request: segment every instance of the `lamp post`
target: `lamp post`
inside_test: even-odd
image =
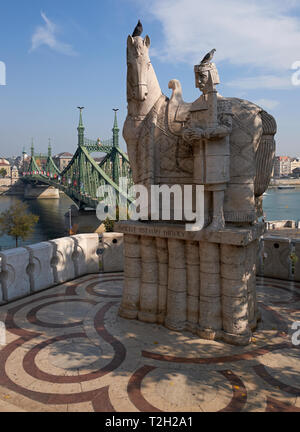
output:
[[[72,222],[72,210],[70,206],[69,208],[69,233],[71,236]]]

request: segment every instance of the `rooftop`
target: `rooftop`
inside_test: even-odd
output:
[[[54,156],[54,158],[72,158],[73,156],[74,155],[68,152],[63,152],[61,153],[60,153]]]
[[[0,166],[10,166],[10,164],[6,159],[2,158],[0,158]]]

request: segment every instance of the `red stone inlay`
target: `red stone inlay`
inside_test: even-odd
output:
[[[46,404],[65,404],[86,402],[92,400],[98,395],[99,389],[91,391],[78,393],[69,394],[53,393],[47,393],[35,391],[27,389],[16,383],[11,380],[6,373],[5,369],[5,365],[6,361],[12,352],[20,346],[27,340],[20,338],[5,347],[0,352],[0,385],[4,386],[8,389],[38,402]]]
[[[284,318],[276,311],[271,307],[267,305],[264,304],[260,304],[260,308],[261,307],[267,311],[272,313],[274,317],[278,324],[279,330],[277,334],[279,336],[285,337],[288,334],[289,330],[288,324]]]
[[[253,369],[257,375],[270,385],[273,387],[277,387],[281,390],[287,393],[291,394],[295,396],[300,396],[300,390],[296,388],[281,382],[277,379],[270,375],[270,374],[266,369],[264,365],[260,364],[259,365],[253,366]]]
[[[103,375],[99,375],[99,371],[93,372],[85,375],[75,376],[60,376],[47,373],[39,369],[35,362],[35,358],[40,351],[50,345],[60,341],[75,338],[87,338],[86,333],[73,333],[71,334],[58,336],[51,339],[43,342],[33,348],[25,354],[23,361],[23,367],[26,372],[33,377],[43,381],[55,383],[78,383],[83,381],[87,381]]]
[[[132,403],[142,412],[163,412],[151,404],[146,400],[142,394],[141,389],[143,379],[145,378],[147,374],[156,369],[156,367],[145,365],[139,369],[132,375],[128,384],[127,392]],[[220,375],[221,374],[230,382],[232,386],[233,396],[231,402],[223,409],[218,412],[235,412],[242,411],[246,403],[247,399],[247,393],[246,388],[242,381],[231,371],[229,370],[219,371]]]
[[[76,290],[80,285],[87,282],[91,280],[98,279],[99,279],[99,275],[94,275],[79,281],[77,279],[76,283],[74,283],[66,288],[65,293],[65,295],[70,296],[77,295]]]
[[[258,283],[263,285],[266,286],[270,286],[274,284],[275,284],[280,288],[284,286],[285,287],[291,291],[295,291],[293,290],[296,289],[300,290],[300,283],[293,281],[280,280],[266,277],[259,276],[258,275],[256,279]]]
[[[93,304],[97,304],[96,300],[76,299],[65,299],[65,295],[76,296],[76,290],[80,285],[84,285],[89,293],[97,297],[116,298],[120,296],[97,293],[94,288],[102,283],[122,280],[122,274],[119,278],[114,274],[106,274],[102,275],[95,275],[78,279],[67,287],[63,284],[61,285],[63,293],[42,296],[38,293],[31,297],[25,302],[8,310],[6,320],[6,327],[8,331],[20,337],[0,350],[0,384],[10,390],[33,400],[46,404],[68,404],[86,402],[90,402],[96,412],[111,412],[115,411],[109,397],[109,386],[90,391],[75,393],[57,393],[53,394],[35,391],[22,387],[22,381],[13,382],[5,372],[5,365],[11,353],[26,342],[40,336],[42,332],[36,332],[18,327],[14,320],[14,316],[23,308],[51,299],[51,301],[33,308],[28,314],[29,322],[36,324],[38,321],[35,315],[39,309],[61,301],[87,301]],[[59,383],[81,382],[95,379],[115,370],[121,365],[126,356],[126,350],[122,343],[107,331],[104,324],[105,313],[116,303],[111,301],[101,308],[95,317],[94,324],[99,336],[112,345],[114,352],[114,356],[110,363],[100,370],[84,375],[73,377],[64,377],[51,375],[39,370],[35,363],[35,358],[39,351],[53,343],[64,339],[80,337],[87,337],[84,332],[58,336],[39,344],[25,354],[23,364],[25,371],[38,380]],[[269,345],[246,352],[229,356],[206,358],[185,358],[166,356],[154,353],[143,351],[141,355],[161,361],[168,361],[177,363],[214,364],[246,360],[250,360],[270,352],[281,349],[292,348],[291,344],[286,342],[275,345]],[[129,381],[127,390],[131,401],[140,411],[158,412],[161,411],[146,401],[141,392],[142,382],[146,375],[156,368],[152,366],[145,366],[133,373]],[[246,389],[240,378],[228,370],[218,371],[231,382],[233,394],[232,400],[222,411],[239,411],[244,410],[247,399]],[[263,365],[253,367],[258,376],[272,386],[294,396],[300,396],[300,390],[273,378]],[[284,403],[271,397],[267,397],[266,411],[292,411],[299,412],[300,408]],[[263,284],[283,289],[292,293],[295,301],[300,295],[294,292],[300,288],[300,284],[262,279]],[[262,306],[267,310],[274,314],[281,328],[283,323],[287,329],[287,323],[281,315],[268,306]],[[53,328],[52,323],[43,323],[42,327]],[[287,309],[287,313],[299,311],[296,309]],[[57,391],[64,391],[64,386],[58,386]],[[58,328],[67,326],[53,323]],[[70,325],[80,325],[81,321]]]
[[[162,355],[157,353],[142,351],[142,356],[144,357],[166,362],[182,363],[189,364],[220,364],[230,362],[240,361],[245,360],[250,360],[252,359],[276,350],[289,348],[293,345],[286,343],[281,343],[263,347],[245,353],[228,356],[207,358],[190,358],[170,356],[166,355]]]
[[[75,327],[83,324],[82,320],[76,322],[70,323],[60,324],[56,323],[44,322],[38,319],[36,316],[39,310],[43,309],[45,307],[58,303],[79,302],[88,303],[94,305],[98,304],[95,301],[86,299],[75,298],[73,299],[66,299],[58,300],[46,303],[39,305],[31,310],[27,315],[27,320],[31,323],[38,326],[42,327],[51,328],[66,328]]]
[[[258,286],[264,287],[275,288],[280,289],[286,291],[292,295],[291,299],[285,300],[271,300],[272,303],[275,304],[281,305],[294,303],[300,301],[300,294],[295,292],[294,288],[295,287],[279,285],[278,283],[271,282],[273,283],[266,283],[258,284]]]
[[[287,404],[276,399],[269,397],[267,399],[267,403],[266,412],[300,412],[300,408],[298,408],[292,405]]]
[[[145,365],[136,371],[134,373],[131,377],[128,384],[127,390],[129,397],[131,401],[136,407],[138,409],[142,412],[162,412],[160,410],[149,403],[147,401],[143,396],[141,392],[141,388],[142,382],[146,375],[152,371],[156,369],[156,367],[149,366]]]
[[[33,339],[41,334],[21,329],[19,329],[22,337],[5,346],[0,352],[0,384],[13,391],[38,402],[46,404],[66,404],[86,402],[95,399],[99,394],[99,389],[85,392],[68,394],[54,393],[56,394],[40,392],[28,389],[12,381],[5,371],[5,364],[8,358],[14,350],[21,346],[27,341]],[[100,309],[95,318],[96,329],[98,333],[104,340],[112,345],[116,355],[108,365],[101,369],[102,376],[112,371],[120,365],[124,360],[126,355],[126,351],[123,345],[107,332],[104,326],[104,318],[105,314],[110,307],[116,303],[110,302]],[[8,320],[12,326],[14,324],[14,314],[25,305],[21,305],[10,310]],[[26,368],[30,368],[29,362],[30,356],[26,360]],[[48,298],[59,296],[58,294],[54,296],[45,296]],[[36,355],[38,351],[32,354]],[[79,332],[80,337],[83,335]],[[92,378],[96,378],[94,374]],[[84,375],[83,377],[82,381],[84,381]]]
[[[109,387],[107,386],[99,390],[97,395],[92,401],[93,408],[95,412],[115,412],[115,410],[111,403],[109,395]]]
[[[86,287],[86,291],[91,295],[99,297],[108,298],[120,298],[123,296],[119,295],[115,295],[105,294],[99,293],[94,290],[95,287],[103,284],[104,283],[118,281],[123,281],[120,279],[109,279],[109,280],[98,282],[97,282],[90,284]]]
[[[239,377],[230,370],[217,371],[229,380],[232,386],[233,396],[231,401],[225,408],[220,410],[219,412],[237,412],[242,411],[247,401],[247,393],[246,388],[244,384]]]
[[[74,338],[87,338],[86,333],[76,333],[58,336],[46,341],[44,341],[26,353],[23,360],[23,366],[25,371],[32,376],[43,381],[55,383],[77,383],[92,380],[103,376],[117,368],[123,361],[126,355],[126,351],[123,345],[109,334],[105,328],[100,329],[100,323],[103,322],[104,316],[106,312],[114,303],[107,305],[100,309],[95,318],[98,323],[97,331],[100,336],[109,343],[111,344],[115,352],[114,356],[110,363],[99,370],[88,373],[84,375],[76,376],[59,376],[47,373],[39,369],[35,363],[35,359],[39,351],[56,342]]]
[[[84,278],[84,277],[79,280],[77,279],[75,283],[67,287],[65,291],[65,295],[70,296],[77,295],[76,289],[81,285],[92,280],[98,280],[98,283],[104,282],[108,282],[112,276],[113,275],[114,277],[117,275],[113,274],[95,274],[94,275]],[[122,280],[125,278],[121,275],[120,275],[118,280]]]
[[[109,302],[98,312],[94,320],[94,326],[96,330],[100,337],[101,337],[108,343],[112,346],[115,352],[115,356],[109,364],[102,369],[102,371],[110,372],[114,370],[120,366],[125,359],[126,355],[126,349],[124,345],[107,331],[104,325],[104,321],[105,313],[113,306],[118,303],[114,302]]]
[[[18,326],[17,325],[14,320],[14,317],[17,312],[23,308],[36,302],[49,299],[57,298],[61,297],[65,297],[65,293],[57,293],[59,294],[55,294],[36,298],[37,299],[32,299],[29,301],[8,310],[5,322],[6,329],[11,333],[22,337],[28,338],[36,337],[40,335],[42,333],[39,333],[23,329]]]

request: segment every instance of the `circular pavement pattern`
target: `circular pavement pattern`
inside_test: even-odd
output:
[[[172,332],[161,326],[125,320],[118,317],[117,313],[122,294],[123,274],[100,274],[87,276],[0,308],[0,320],[5,321],[7,332],[7,345],[0,348],[0,403],[9,401],[17,410],[38,411],[146,411],[150,412],[169,411],[300,411],[299,348],[292,345],[290,329],[293,321],[299,320],[300,284],[258,277],[257,284],[259,304],[262,315],[262,321],[253,336],[252,345],[245,347],[230,346],[220,342],[204,341],[191,334]]]

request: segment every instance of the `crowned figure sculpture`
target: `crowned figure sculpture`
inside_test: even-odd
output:
[[[194,161],[193,172],[193,179],[195,184],[201,184],[205,185],[205,191],[212,191],[212,223],[206,228],[212,230],[217,230],[225,227],[224,209],[224,196],[227,185],[230,179],[230,144],[229,137],[232,130],[232,107],[229,101],[218,99],[218,94],[216,87],[220,82],[218,71],[214,63],[206,63],[194,66],[196,87],[202,92],[201,96],[191,105],[188,119],[182,132],[184,140],[192,144]]]

